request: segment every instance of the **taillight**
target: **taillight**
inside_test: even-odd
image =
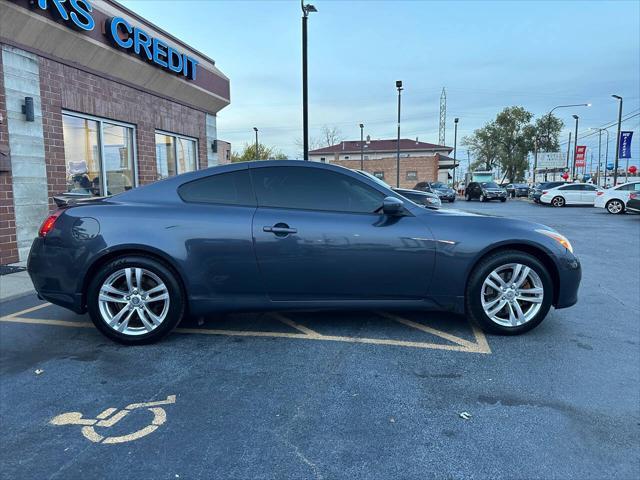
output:
[[[58,210],[44,220],[39,230],[39,236],[44,237],[52,230],[58,218],[61,214],[63,210]]]
[[[599,196],[603,195],[605,193],[602,191],[598,191],[596,195]]]
[[[630,194],[629,198],[634,200],[638,199],[638,194],[636,193],[630,193]]]
[[[542,191],[542,195],[546,195],[548,192],[549,191]]]

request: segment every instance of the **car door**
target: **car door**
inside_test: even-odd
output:
[[[593,185],[587,184],[583,184],[581,192],[581,203],[594,205],[597,192],[597,188]]]
[[[581,185],[574,184],[563,186],[558,188],[558,192],[564,197],[566,204],[580,204],[582,200],[581,199]]]
[[[353,177],[328,169],[310,165],[292,166],[256,166],[250,169],[258,206],[253,222],[253,231],[255,251],[265,290],[273,301],[312,300],[407,299],[423,298],[427,294],[434,264],[434,246],[430,230],[421,219],[413,215],[390,217],[376,212],[387,194]]]

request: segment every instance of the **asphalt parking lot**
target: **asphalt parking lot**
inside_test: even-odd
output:
[[[401,312],[246,314],[189,322],[160,344],[134,348],[115,345],[97,333],[87,318],[44,303],[33,296],[0,304],[1,440],[2,478],[148,478],[152,479],[233,478],[387,479],[398,478],[636,478],[640,475],[640,215],[613,216],[595,208],[567,207],[559,210],[513,199],[504,204],[457,201],[454,208],[528,219],[554,227],[571,240],[584,268],[579,303],[571,309],[553,311],[538,329],[519,337],[486,336],[469,325],[464,317],[422,312]]]

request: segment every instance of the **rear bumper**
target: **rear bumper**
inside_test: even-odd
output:
[[[553,306],[557,309],[566,308],[572,306],[578,302],[578,293],[582,275],[582,271],[580,262],[577,257],[573,256],[572,253],[564,256],[556,257],[556,264],[558,268],[559,281],[556,299]]]
[[[84,313],[83,298],[81,293],[77,293],[77,271],[70,271],[75,264],[73,254],[69,249],[59,247],[45,246],[44,238],[36,238],[32,245],[27,263],[27,270],[33,283],[34,287],[40,298],[54,304],[71,310],[77,313]]]

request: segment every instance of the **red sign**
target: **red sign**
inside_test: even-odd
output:
[[[575,158],[575,166],[578,167],[585,167],[586,165],[586,151],[587,147],[585,146],[578,146],[576,147]]]

